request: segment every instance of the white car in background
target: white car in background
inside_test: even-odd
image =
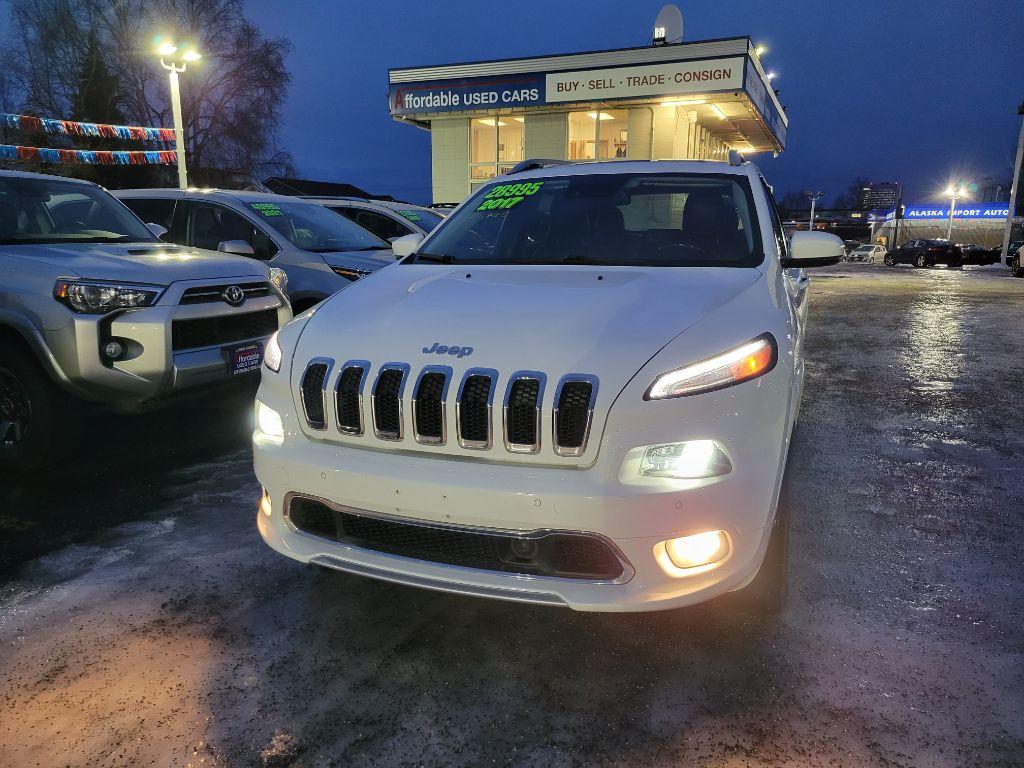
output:
[[[443,220],[443,216],[431,209],[406,203],[346,197],[306,197],[302,198],[318,203],[342,215],[386,241],[390,242],[397,238],[412,234],[427,235]]]
[[[843,251],[841,240],[823,232],[796,232],[789,242],[759,169],[737,157],[731,162],[606,162],[554,165],[528,162],[476,192],[425,239],[415,234],[394,242],[401,261],[286,325],[269,345],[256,407],[253,462],[264,491],[257,529],[272,548],[295,560],[418,587],[590,611],[642,611],[682,607],[742,588],[756,611],[780,610],[786,593],[788,552],[787,456],[802,394],[808,279],[801,268],[837,263]]]
[[[887,250],[884,246],[877,244],[865,244],[854,249],[846,256],[846,261],[872,264],[884,261]]]

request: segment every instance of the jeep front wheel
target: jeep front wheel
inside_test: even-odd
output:
[[[33,357],[23,349],[5,347],[0,354],[0,467],[23,470],[38,468],[48,463],[54,433],[57,427],[57,411],[62,395],[47,377]]]

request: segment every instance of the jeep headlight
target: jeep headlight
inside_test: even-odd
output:
[[[680,397],[716,390],[756,378],[772,371],[777,361],[777,347],[774,337],[768,332],[751,341],[716,356],[660,375],[651,385],[644,396],[644,400],[653,400]]]
[[[129,309],[154,305],[164,289],[162,286],[91,281],[57,280],[53,290],[54,298],[67,306],[74,312],[88,314],[103,314],[119,309]]]

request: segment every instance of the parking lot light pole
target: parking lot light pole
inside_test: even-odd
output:
[[[809,190],[805,190],[805,194],[811,202],[810,218],[808,231],[813,231],[814,226],[814,222],[816,202],[823,197],[823,191],[818,191],[817,193],[813,193]]]
[[[156,52],[160,57],[160,63],[169,73],[172,112],[174,125],[179,187],[183,189],[187,188],[187,175],[185,155],[185,145],[183,123],[180,97],[179,74],[185,72],[188,63],[198,61],[202,55],[192,47],[180,53],[178,46],[168,40],[157,45]]]
[[[945,194],[950,197],[951,200],[947,231],[947,240],[952,240],[952,231],[956,200],[958,196],[962,198],[966,195],[966,189],[956,187],[952,185],[945,190]]]

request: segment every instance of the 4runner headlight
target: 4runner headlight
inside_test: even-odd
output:
[[[288,277],[284,270],[276,267],[271,267],[269,270],[269,278],[274,287],[284,296],[286,296],[286,290],[288,282]]]
[[[663,374],[655,380],[644,395],[645,400],[663,399],[691,395],[723,388],[764,375],[773,369],[777,361],[777,343],[769,332],[749,342],[717,356]]]
[[[275,373],[279,373],[283,358],[283,353],[278,340],[278,332],[274,332],[268,340],[264,352],[264,363],[267,368]]]
[[[150,306],[156,303],[164,288],[160,286],[83,281],[60,280],[54,285],[53,297],[77,313],[96,314],[104,314],[117,309],[126,309]]]

